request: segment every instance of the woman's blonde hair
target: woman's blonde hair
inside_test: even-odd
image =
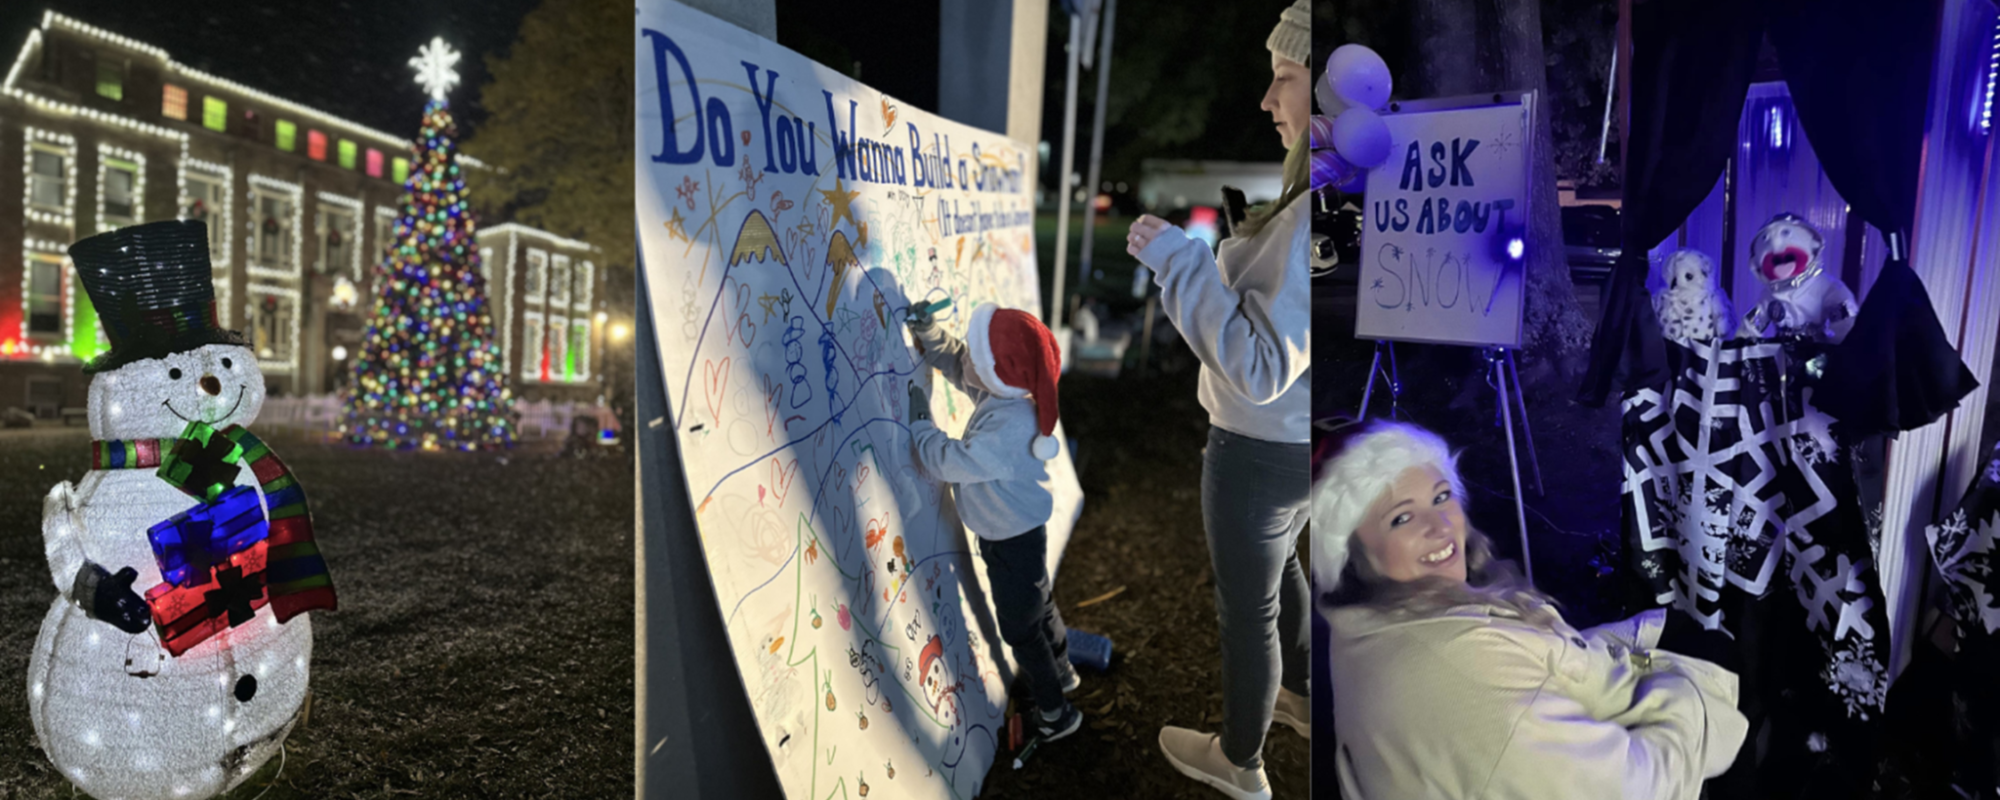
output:
[[[1358,535],[1349,537],[1347,545],[1349,552],[1340,581],[1324,602],[1331,607],[1364,606],[1396,616],[1413,617],[1432,616],[1457,606],[1480,605],[1509,609],[1530,624],[1546,628],[1553,626],[1555,601],[1530,585],[1511,561],[1495,557],[1490,539],[1478,530],[1467,527],[1465,546],[1467,581],[1460,582],[1435,575],[1404,582],[1385,577],[1375,570]]]
[[[1277,200],[1251,208],[1243,221],[1237,228],[1236,235],[1246,238],[1256,237],[1270,221],[1306,192],[1309,183],[1310,159],[1308,135],[1302,131],[1288,152],[1284,163],[1282,175],[1283,185],[1280,196]]]

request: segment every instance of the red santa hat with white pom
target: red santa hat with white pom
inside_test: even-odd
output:
[[[1031,397],[1037,410],[1038,433],[1031,445],[1031,452],[1037,459],[1048,460],[1059,454],[1059,445],[1053,434],[1058,416],[1057,382],[1060,376],[1060,353],[1050,331],[1033,314],[1015,309],[1004,309],[986,302],[975,309],[968,326],[966,345],[981,383],[996,396],[1007,398]]]

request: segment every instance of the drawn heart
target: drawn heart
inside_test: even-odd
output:
[[[718,364],[711,359],[704,362],[705,384],[705,399],[713,421],[718,427],[720,423],[720,412],[729,377],[729,368],[732,358],[726,357]]]
[[[771,476],[769,484],[778,505],[782,506],[792,483],[799,471],[799,465],[796,459],[792,460],[788,466],[781,465],[777,458],[772,458],[771,463]]]

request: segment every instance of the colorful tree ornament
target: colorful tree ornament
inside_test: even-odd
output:
[[[436,39],[411,63],[432,98],[426,105],[393,248],[387,251],[374,276],[379,294],[375,313],[356,358],[341,431],[350,443],[398,448],[475,450],[506,447],[513,443],[516,417],[474,238],[477,225],[456,158],[457,131],[443,95],[458,78],[450,68],[458,55]]]

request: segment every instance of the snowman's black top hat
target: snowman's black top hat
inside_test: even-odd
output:
[[[135,361],[156,358],[213,344],[247,345],[238,333],[221,329],[218,320],[205,223],[190,220],[157,222],[123,228],[77,241],[68,251],[109,339],[111,349],[82,367],[87,374],[114,369]]]

